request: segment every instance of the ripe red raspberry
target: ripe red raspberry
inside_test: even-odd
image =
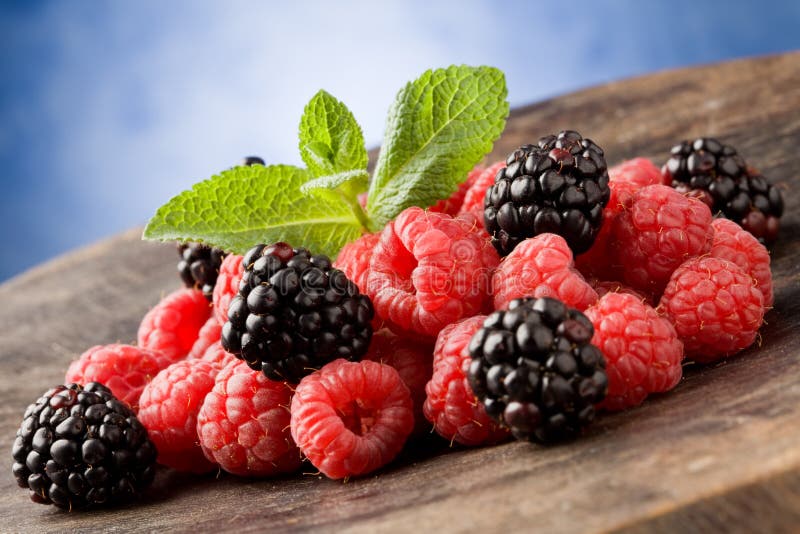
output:
[[[156,446],[158,453],[157,462],[180,471],[196,473],[204,473],[215,469],[215,464],[208,460],[200,447],[197,432],[197,416],[204,399],[214,385],[216,376],[220,370],[219,366],[210,362],[195,359],[176,362],[158,373],[143,390],[140,400],[139,420],[147,429],[150,438]]]
[[[186,359],[194,359],[201,358],[209,346],[220,340],[222,326],[218,321],[216,317],[212,315],[206,322],[200,330],[197,339],[194,343]]]
[[[224,259],[221,265],[213,292],[212,298],[213,306],[213,314],[222,326],[228,319],[227,315],[231,300],[238,294],[239,284],[243,274],[243,269],[242,264],[243,256],[232,254],[228,254]]]
[[[560,300],[569,306],[582,311],[598,300],[598,295],[573,266],[572,252],[564,238],[556,234],[544,233],[523,241],[508,255],[502,261],[492,276],[495,309],[505,309],[513,299],[524,297],[552,297]]]
[[[169,364],[170,360],[158,352],[124,344],[111,344],[91,347],[69,366],[65,378],[65,383],[87,384],[91,382],[99,382],[109,388],[115,397],[131,406],[134,412],[138,411],[140,395],[147,384],[158,372]]]
[[[291,433],[302,452],[319,471],[333,479],[367,474],[389,463],[400,451],[414,426],[412,400],[408,389],[394,368],[372,361],[350,362],[339,358],[316,372],[303,378],[297,387],[291,403]]]
[[[434,351],[433,376],[426,386],[427,399],[424,404],[424,416],[433,424],[436,432],[447,440],[469,446],[475,446],[500,442],[508,437],[509,433],[491,419],[473,393],[466,376],[466,369],[471,361],[467,348],[474,333],[481,327],[486,316],[478,315],[447,326],[439,333]]]
[[[682,375],[683,346],[672,324],[666,319],[659,316],[654,308],[630,294],[612,292],[601,297],[597,303],[586,310],[585,314],[591,320],[595,330],[591,343],[601,350],[607,362],[608,393],[599,406],[609,410],[621,410],[641,404],[649,393],[668,391],[677,385]]]
[[[621,266],[622,281],[634,288],[656,296],[660,295],[672,272],[687,259],[707,253],[711,246],[713,231],[711,224],[712,217],[708,206],[696,199],[684,196],[668,186],[652,185],[643,188],[636,192],[629,206],[614,219],[612,231],[612,254],[615,265]]]
[[[356,240],[345,245],[340,251],[336,259],[333,263],[334,267],[343,271],[349,280],[353,281],[362,293],[366,292],[370,261],[372,257],[374,249],[380,238],[380,233],[369,233],[363,235]]]
[[[449,198],[440,200],[435,204],[427,209],[428,211],[435,212],[444,213],[452,216],[456,216],[460,210],[467,192],[475,182],[485,169],[483,165],[477,165],[473,170],[469,172],[466,180],[460,184],[457,189]]]
[[[139,327],[138,334],[138,345],[143,348],[159,351],[170,360],[170,363],[184,359],[188,354],[198,337],[199,332],[210,316],[211,309],[201,290],[183,288],[170,294],[165,297],[145,315]]]
[[[730,261],[740,267],[754,278],[756,287],[761,291],[764,297],[764,307],[771,307],[773,303],[773,287],[769,251],[753,235],[734,222],[724,218],[717,218],[712,221],[714,235],[709,255]]]
[[[495,177],[499,170],[507,166],[504,160],[495,163],[484,170],[474,181],[474,182],[467,191],[458,214],[470,213],[475,217],[481,227],[484,228],[484,215],[483,217],[485,195],[488,188],[494,184]]]
[[[608,169],[610,181],[619,183],[624,182],[630,183],[638,188],[657,184],[668,185],[662,176],[661,170],[657,167],[647,158],[638,157],[633,159],[625,161]]]
[[[499,263],[499,256],[473,217],[467,214],[454,218],[444,214],[427,212],[414,206],[405,210],[386,226],[373,252],[366,292],[372,300],[376,313],[395,331],[411,331],[434,338],[443,327],[462,318],[480,312],[489,300],[489,274]]]
[[[218,365],[222,368],[232,361],[236,361],[237,359],[234,355],[226,351],[222,346],[219,340],[208,347],[199,359],[208,362],[214,363]]]
[[[236,360],[225,366],[217,376],[212,390],[206,396],[198,415],[197,430],[200,444],[206,457],[227,472],[241,476],[260,477],[292,472],[299,468],[301,460],[299,452],[289,432],[291,390],[285,383],[268,380],[262,373],[254,372],[244,361]]]
[[[756,337],[764,315],[763,295],[756,286],[752,277],[735,264],[723,259],[712,257],[702,257],[688,260],[673,273],[665,289],[658,308],[671,320],[684,344],[686,357],[702,363],[711,362],[736,353],[752,344]]]
[[[369,351],[364,358],[391,366],[397,371],[405,385],[409,388],[413,402],[415,423],[414,433],[418,434],[431,429],[423,414],[423,407],[426,397],[425,387],[432,375],[433,343],[420,341],[404,336],[399,336],[384,328],[374,333],[370,345]]]

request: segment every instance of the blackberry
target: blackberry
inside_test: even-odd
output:
[[[122,502],[136,496],[152,482],[155,470],[156,448],[148,437],[147,431],[127,405],[114,397],[108,388],[99,383],[91,382],[83,386],[76,384],[62,385],[51,389],[26,409],[23,421],[12,447],[13,465],[12,472],[19,486],[30,490],[30,497],[34,502],[53,505],[69,510]]]
[[[595,413],[594,405],[605,398],[608,383],[603,355],[597,347],[589,343],[594,333],[593,325],[585,315],[553,298],[521,298],[511,302],[507,310],[493,312],[471,339],[468,349],[472,359],[468,371],[468,379],[474,393],[483,404],[488,415],[502,425],[508,427],[516,438],[548,442],[574,437],[593,420]]]
[[[716,215],[732,220],[766,244],[774,242],[779,231],[779,219],[783,213],[784,205],[781,191],[756,170],[748,166],[736,149],[713,138],[707,137],[682,142],[671,149],[671,155],[662,169],[662,173],[679,192],[693,196],[705,202]]]
[[[222,261],[226,255],[224,251],[198,243],[179,243],[177,249],[181,259],[178,263],[177,268],[181,278],[186,287],[193,287],[201,290],[206,298],[211,302],[214,288]]]
[[[245,156],[241,161],[241,165],[246,166],[259,165],[264,166],[265,164],[264,160],[260,157],[256,156]]]
[[[543,233],[555,233],[563,236],[575,255],[587,251],[594,241],[602,222],[602,211],[610,198],[609,177],[603,150],[590,139],[585,139],[577,132],[568,130],[539,139],[538,145],[524,145],[512,152],[506,160],[507,167],[498,171],[494,183],[486,192],[484,204],[485,227],[492,237],[492,242],[501,256],[507,255],[524,239]]]
[[[228,320],[222,328],[221,340],[224,348],[246,362],[252,369],[262,371],[267,378],[297,383],[304,376],[337,358],[359,360],[367,351],[372,334],[371,320],[374,314],[372,303],[343,272],[332,267],[330,259],[323,255],[312,255],[304,248],[293,249],[290,245],[280,242],[272,245],[259,244],[248,251],[242,262],[244,270],[238,293],[231,301],[228,311]]]

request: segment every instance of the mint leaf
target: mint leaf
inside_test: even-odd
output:
[[[302,194],[299,188],[311,178],[307,170],[284,165],[261,166],[236,167],[197,184],[176,196],[158,210],[144,230],[143,239],[193,241],[203,242],[242,255],[255,244],[284,241],[296,246],[307,247],[314,252],[335,256],[344,244],[357,238],[363,231],[362,225],[350,205],[333,192],[309,196]]]
[[[307,193],[315,189],[336,189],[343,186],[351,188],[359,192],[363,192],[367,187],[369,179],[369,173],[365,170],[354,170],[350,171],[346,171],[335,174],[312,179],[302,185],[300,189],[302,193]]]
[[[350,170],[367,170],[367,154],[361,129],[349,109],[341,102],[322,89],[309,101],[304,110],[299,129],[299,147],[302,158],[313,177],[327,176]]]
[[[378,230],[405,208],[414,205],[425,207],[451,195],[473,167],[491,150],[493,142],[502,132],[508,112],[507,93],[504,75],[499,69],[488,67],[452,66],[446,69],[429,70],[400,90],[388,114],[385,136],[369,191],[367,210],[370,216],[371,231]]]

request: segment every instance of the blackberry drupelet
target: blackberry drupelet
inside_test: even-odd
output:
[[[756,170],[749,166],[733,147],[725,145],[713,138],[708,137],[680,143],[671,149],[671,156],[662,168],[662,173],[679,192],[693,196],[705,202],[714,214],[734,221],[761,241],[768,244],[774,242],[777,236],[784,207],[781,191]]]
[[[241,165],[246,166],[259,165],[264,166],[265,164],[264,160],[260,157],[256,156],[245,156],[241,161]]]
[[[244,270],[238,293],[231,302],[228,312],[228,320],[223,327],[221,339],[224,348],[246,362],[252,369],[262,371],[268,378],[296,383],[304,376],[336,359],[359,360],[367,351],[372,334],[371,320],[374,314],[372,303],[343,272],[332,267],[330,259],[323,255],[312,255],[304,248],[293,249],[289,244],[280,242],[272,245],[260,244],[248,251],[242,262]]]
[[[594,331],[592,324],[585,315],[553,298],[524,298],[512,301],[506,311],[496,311],[487,317],[482,327],[473,336],[468,347],[472,359],[468,371],[468,378],[474,393],[483,404],[488,415],[509,429],[516,438],[548,442],[574,437],[594,419],[595,407],[605,396],[608,382],[605,370],[605,360],[599,349],[590,343]]]
[[[114,397],[108,388],[97,382],[91,382],[83,386],[77,384],[61,385],[49,390],[25,411],[24,419],[12,447],[13,465],[12,471],[20,487],[29,488],[31,500],[43,504],[50,504],[69,510],[122,502],[136,496],[152,482],[155,470],[156,448],[148,437],[147,431],[128,406]]]
[[[222,261],[227,254],[220,249],[210,247],[199,243],[179,243],[177,247],[178,253],[181,259],[178,263],[177,268],[185,287],[200,289],[208,300],[212,300],[213,291]]]
[[[603,150],[590,139],[585,139],[577,132],[568,130],[539,139],[538,145],[523,145],[507,157],[507,167],[498,171],[494,184],[485,192],[484,217],[486,229],[491,235],[493,244],[502,257],[507,255],[524,239],[544,233],[555,233],[563,236],[575,255],[589,250],[602,224],[602,212],[609,199],[609,177]]]

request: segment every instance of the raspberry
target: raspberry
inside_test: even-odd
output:
[[[159,351],[167,357],[171,362],[178,361],[185,358],[198,338],[199,332],[209,318],[211,310],[208,302],[201,291],[192,289],[181,289],[166,296],[153,308],[144,317],[139,327],[138,334],[138,345],[143,348]]]
[[[657,167],[647,158],[638,157],[633,159],[625,161],[609,169],[608,171],[611,183],[630,183],[638,189],[650,185],[655,185],[659,184],[666,185],[659,168]]]
[[[737,265],[726,260],[713,257],[703,257],[688,260],[673,273],[665,289],[658,308],[672,321],[679,336],[684,343],[686,357],[702,363],[711,362],[736,353],[752,344],[756,337],[764,316],[763,293],[755,286],[754,279]]]
[[[707,253],[711,246],[713,231],[711,224],[711,213],[707,206],[693,198],[689,198],[666,186],[653,184],[637,191],[631,200],[630,207],[619,214],[614,220],[612,254],[615,265],[621,266],[622,281],[634,288],[656,296],[661,293],[673,271],[687,259]]]
[[[221,368],[225,366],[229,363],[237,360],[235,356],[225,350],[222,346],[219,340],[208,347],[199,359],[216,364]]]
[[[413,408],[410,393],[395,368],[372,361],[350,362],[339,358],[317,372],[305,377],[297,387],[291,403],[291,433],[302,452],[318,470],[333,480],[366,474],[386,465],[398,454],[414,427]]]
[[[395,331],[413,331],[433,338],[446,325],[481,311],[489,298],[489,274],[498,264],[499,258],[471,215],[467,214],[454,218],[444,214],[430,213],[414,206],[405,210],[386,226],[374,251],[366,290],[373,301],[377,314]]]
[[[238,293],[239,285],[243,272],[242,262],[243,256],[231,254],[225,257],[221,265],[215,286],[213,292],[212,300],[213,304],[213,314],[222,326],[227,321],[228,309],[231,301]]]
[[[104,385],[90,381],[83,386],[76,384],[58,386],[48,391],[34,403],[28,406],[12,447],[13,464],[12,472],[19,486],[30,490],[30,500],[43,504],[51,504],[69,511],[101,505],[123,502],[139,495],[154,479],[156,450],[145,429],[126,404],[117,400]]]
[[[374,361],[391,366],[397,371],[405,385],[409,388],[414,408],[415,426],[414,433],[418,434],[430,429],[423,414],[423,406],[426,396],[425,388],[432,375],[433,344],[419,341],[407,337],[399,336],[384,328],[374,334],[369,350],[364,359]]]
[[[128,404],[136,412],[139,407],[139,398],[146,385],[162,369],[172,362],[157,352],[129,345],[113,344],[102,346],[98,345],[89,349],[70,365],[66,373],[65,383],[87,384],[91,382],[99,382],[109,388],[116,398]]]
[[[345,245],[340,251],[336,259],[333,263],[334,267],[343,271],[348,278],[354,282],[362,293],[366,293],[367,283],[370,261],[372,257],[374,249],[380,238],[380,233],[369,233],[363,235],[356,240]]]
[[[204,399],[214,385],[216,376],[220,369],[216,364],[200,360],[186,360],[174,363],[162,371],[145,387],[140,399],[139,419],[146,428],[158,451],[157,462],[180,471],[199,473],[204,473],[215,469],[215,464],[206,459],[198,443],[197,428],[197,415]]]
[[[609,199],[609,178],[603,150],[590,139],[584,139],[578,132],[567,130],[541,138],[537,145],[522,145],[506,158],[507,167],[497,173],[494,184],[487,190],[484,207],[484,222],[486,229],[492,236],[492,243],[502,256],[508,255],[522,240],[544,233],[555,233],[563,236],[576,255],[585,252],[593,243],[602,222],[602,212]]]
[[[492,286],[494,293],[494,309],[503,309],[514,299],[522,297],[553,297],[561,300],[570,306],[583,310],[598,300],[598,295],[573,266],[572,252],[563,237],[555,234],[541,234],[535,237],[524,240],[510,254],[506,256],[492,275]]]
[[[472,359],[467,372],[470,385],[490,417],[509,428],[515,438],[549,442],[575,437],[594,419],[596,404],[603,400],[607,389],[605,361],[599,349],[590,343],[593,333],[592,323],[580,311],[567,307],[563,302],[550,298],[526,298],[512,301],[507,310],[492,312],[469,341],[468,350]]]
[[[651,304],[649,297],[642,293],[616,281],[604,281],[593,279],[588,282],[597,293],[599,298],[611,293],[626,294],[634,297],[641,302],[648,304]]]
[[[474,395],[465,374],[465,366],[469,365],[470,358],[466,348],[472,336],[483,324],[485,316],[477,315],[447,326],[439,333],[434,351],[433,375],[425,388],[427,395],[424,406],[425,417],[434,425],[434,430],[447,440],[469,446],[475,446],[500,442],[508,438],[508,431],[498,425],[487,415],[483,406]]]
[[[220,335],[222,326],[218,321],[216,317],[212,315],[206,322],[200,330],[197,339],[194,343],[186,359],[196,359],[202,357],[208,347],[220,340]]]
[[[740,267],[754,278],[756,286],[764,295],[764,307],[771,307],[773,303],[773,291],[772,276],[770,268],[770,257],[767,250],[754,236],[732,221],[721,218],[712,221],[712,226],[715,231],[709,255],[730,261]]]
[[[620,410],[641,404],[649,393],[668,391],[678,384],[682,375],[683,345],[671,323],[661,316],[650,306],[631,294],[611,292],[603,295],[597,303],[586,310],[585,314],[591,321],[595,330],[591,343],[601,349],[606,361],[606,372],[608,379],[608,393],[600,407],[612,410]]]
[[[288,406],[293,392],[285,383],[268,380],[263,374],[254,372],[244,362],[236,360],[225,366],[217,375],[212,391],[206,395],[197,417],[197,434],[205,456],[229,473],[251,477],[268,476],[296,471],[300,465],[300,454],[288,431],[290,416]]]
[[[456,190],[449,198],[440,200],[435,204],[427,209],[428,211],[449,214],[447,215],[455,216],[459,213],[465,197],[468,191],[485,169],[482,165],[478,165],[473,170],[469,172],[466,180],[460,184]]]
[[[487,189],[494,184],[495,178],[499,171],[507,166],[505,161],[499,161],[488,167],[477,177],[466,193],[458,214],[470,213],[475,217],[481,227],[484,226],[483,217],[485,197]]]

